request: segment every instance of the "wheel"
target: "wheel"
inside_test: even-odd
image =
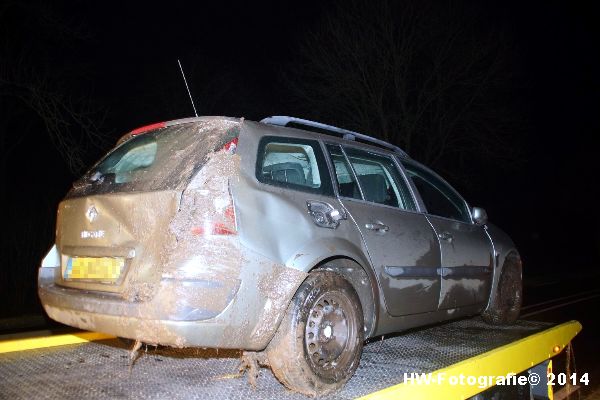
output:
[[[485,322],[494,325],[509,325],[514,323],[517,319],[520,312],[522,301],[522,270],[520,260],[507,260],[502,271],[498,284],[495,297],[488,308],[483,312],[482,316]]]
[[[321,271],[317,270],[309,274],[308,278],[302,283],[291,301],[286,314],[267,350],[268,361],[274,374],[280,382],[290,389],[311,396],[324,395],[340,389],[350,378],[358,366],[362,352],[364,336],[362,307],[358,296],[351,284],[339,274],[329,271]]]

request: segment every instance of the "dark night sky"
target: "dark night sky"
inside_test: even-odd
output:
[[[317,1],[292,4],[275,2],[265,5],[242,5],[232,2],[205,2],[192,4],[144,5],[124,4],[118,8],[108,8],[103,3],[95,6],[83,5],[78,9],[69,11],[83,20],[92,37],[86,49],[80,49],[83,58],[92,64],[100,96],[120,100],[119,106],[124,107],[115,121],[121,124],[121,130],[162,117],[160,108],[149,111],[147,116],[127,113],[126,109],[139,110],[139,102],[145,101],[135,96],[153,87],[157,91],[165,81],[176,80],[183,86],[176,60],[180,58],[186,70],[193,90],[198,91],[189,75],[197,72],[196,82],[210,80],[212,75],[226,70],[256,86],[253,95],[262,99],[283,94],[277,91],[277,76],[283,66],[292,56],[303,31],[315,23],[322,8]],[[241,117],[260,118],[264,114],[246,115],[248,107],[242,107],[238,109],[224,110]],[[191,54],[198,54],[201,61],[198,71],[190,71],[189,59]],[[180,116],[189,116],[192,108],[183,110]],[[268,106],[275,106],[280,101],[271,101]]]
[[[56,3],[55,10],[67,24],[78,28],[82,38],[55,39],[45,61],[66,69],[73,68],[73,87],[89,94],[108,111],[103,127],[114,139],[132,128],[156,121],[192,115],[176,61],[180,57],[195,94],[216,75],[229,74],[237,98],[208,107],[211,99],[198,99],[199,112],[259,119],[269,115],[295,115],[295,109],[278,79],[279,74],[292,59],[304,34],[318,24],[321,16],[332,11],[331,3],[318,1],[253,3],[242,5],[232,2],[191,2],[185,5],[175,1],[152,5],[147,2],[130,3],[84,2]],[[513,237],[528,262],[539,272],[542,266],[559,269],[567,266],[596,267],[600,258],[600,235],[595,227],[599,221],[594,193],[598,170],[593,139],[598,132],[599,88],[598,14],[591,2],[575,4],[565,1],[497,2],[471,2],[482,24],[492,22],[504,27],[515,40],[511,55],[521,78],[518,100],[526,117],[527,127],[522,144],[525,161],[518,170],[507,172],[493,168],[480,172],[490,177],[487,183],[466,193],[468,200],[487,209],[491,219]],[[73,180],[54,152],[45,152],[47,144],[37,137],[25,140],[37,154],[37,165],[48,165],[43,171],[25,168],[12,175],[17,190],[35,198],[43,198],[54,208]],[[174,114],[160,102],[161,91],[176,81],[184,107]],[[19,27],[19,21],[14,21],[15,30],[35,39],[37,28],[30,25]],[[192,70],[188,62],[192,55],[203,62]]]
[[[511,233],[526,253],[544,254],[543,248],[560,246],[561,231],[578,238],[583,219],[597,217],[590,193],[593,172],[599,172],[591,158],[592,138],[598,131],[599,90],[598,71],[597,15],[591,3],[577,5],[566,2],[529,2],[494,2],[478,7],[482,21],[491,20],[504,26],[514,38],[513,57],[523,79],[520,103],[524,106],[529,126],[524,142],[526,162],[518,170],[509,173],[489,171],[491,184],[480,191],[474,190],[468,197],[488,208],[492,219]],[[323,2],[273,3],[261,6],[205,2],[196,5],[143,6],[124,5],[110,10],[103,3],[92,9],[86,4],[76,11],[88,25],[93,36],[92,44],[81,54],[96,66],[99,95],[106,99],[115,113],[114,128],[119,132],[163,117],[160,109],[145,108],[143,113],[136,113],[143,98],[136,97],[146,85],[160,87],[163,76],[179,75],[175,61],[179,56],[184,63],[190,51],[200,51],[206,61],[205,75],[225,69],[252,83],[251,97],[244,101],[263,104],[257,109],[241,106],[221,110],[224,114],[258,119],[269,114],[294,114],[294,108],[285,102],[286,94],[278,85],[277,75],[292,57],[304,33],[318,24],[320,15],[331,11],[331,7]],[[591,248],[589,253],[562,251],[561,262],[590,263],[589,254],[600,255],[600,238],[594,230],[584,229],[587,236],[580,242]],[[182,115],[191,114],[191,109],[184,109]],[[567,246],[574,249],[577,243]]]

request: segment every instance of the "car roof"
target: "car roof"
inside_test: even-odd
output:
[[[392,152],[404,158],[409,158],[408,154],[403,150],[397,146],[385,141],[357,132],[318,122],[287,116],[274,116],[262,119],[259,123],[289,128],[293,128],[307,132],[312,135],[316,134],[330,136],[347,142],[360,144],[379,149],[384,149]],[[338,139],[334,141],[340,142]]]
[[[399,147],[383,140],[357,132],[318,122],[294,117],[284,116],[272,116],[262,119],[259,123],[291,130],[322,139],[332,141],[339,143],[354,144],[375,150],[384,150],[395,154],[403,158],[410,158],[406,152]],[[164,127],[209,120],[218,120],[243,121],[243,118],[238,118],[219,116],[200,116],[173,120],[150,124],[131,130],[118,141],[120,143],[132,136],[156,128]]]

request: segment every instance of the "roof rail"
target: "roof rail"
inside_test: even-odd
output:
[[[400,148],[385,141],[360,133],[321,123],[313,121],[287,116],[272,116],[263,119],[259,122],[267,124],[288,127],[294,127],[305,128],[309,130],[316,128],[318,133],[340,136],[347,140],[359,141],[390,149],[399,154],[408,157],[407,153]]]

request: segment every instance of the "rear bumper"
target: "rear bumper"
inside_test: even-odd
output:
[[[261,350],[265,348],[274,334],[296,289],[306,277],[306,273],[266,261],[254,253],[241,267],[236,286],[232,284],[225,294],[220,288],[205,281],[192,281],[163,279],[153,298],[145,302],[132,302],[113,295],[68,288],[56,285],[55,275],[61,272],[59,267],[45,259],[39,271],[38,292],[44,309],[52,319],[71,326],[138,340],[146,343],[185,347],[230,348],[252,350]]]

